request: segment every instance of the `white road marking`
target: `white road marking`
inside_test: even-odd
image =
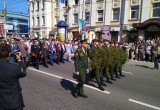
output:
[[[145,106],[153,109],[160,110],[160,107],[158,107],[145,103],[138,101],[137,101],[133,99],[129,99],[130,102],[132,102]]]
[[[122,70],[123,73],[132,74],[134,73],[123,71]]]
[[[34,71],[47,75],[60,79],[64,79],[74,83],[77,84],[79,82],[76,81],[65,78],[64,78],[60,76],[49,73],[42,71],[31,68],[27,68],[29,69],[33,71]],[[89,89],[94,89],[95,90],[103,93],[110,94],[110,92],[106,91],[102,91],[97,88],[87,85],[83,85],[86,87],[91,88]]]

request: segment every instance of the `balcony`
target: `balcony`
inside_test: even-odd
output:
[[[73,13],[79,13],[79,6],[77,5],[73,5]]]

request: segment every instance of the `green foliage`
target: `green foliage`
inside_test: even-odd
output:
[[[106,67],[110,66],[114,67],[118,67],[124,64],[125,64],[125,61],[126,63],[128,57],[127,52],[120,48],[114,47],[110,47],[112,48],[97,48],[95,49],[94,47],[94,52],[92,51],[91,67],[94,69],[100,70],[103,68],[101,67]]]

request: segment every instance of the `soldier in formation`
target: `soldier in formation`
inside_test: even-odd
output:
[[[89,81],[93,81],[94,77],[95,78],[98,85],[98,88],[103,91],[105,91],[104,90],[103,86],[107,86],[104,82],[103,78],[105,77],[107,82],[111,84],[114,83],[110,80],[116,81],[116,78],[120,79],[121,77],[125,77],[122,73],[122,69],[123,63],[124,65],[127,60],[128,56],[126,51],[122,44],[118,44],[117,42],[113,43],[114,42],[110,42],[110,45],[108,40],[104,40],[103,42],[103,46],[97,39],[94,39],[90,50],[89,51],[88,56],[85,57],[89,57],[90,61],[91,68],[92,68],[90,72],[90,78],[86,78],[89,79],[91,80]],[[76,51],[75,58],[75,64],[77,64],[77,59],[78,55]]]

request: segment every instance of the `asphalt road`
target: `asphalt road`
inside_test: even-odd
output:
[[[53,66],[49,66],[49,68],[44,68],[46,67],[41,66],[39,72],[32,67],[27,70],[28,76],[20,80],[25,104],[26,105],[25,110],[160,110],[160,70],[153,69],[153,64],[149,63],[141,62],[131,61],[124,65],[123,70],[126,77],[119,79],[112,84],[107,84],[107,87],[105,87],[105,92],[100,91],[94,87],[85,86],[84,91],[87,96],[88,94],[88,99],[80,98],[74,98],[72,94],[72,90],[74,89],[76,79],[73,74],[74,72],[74,67],[72,63],[67,63]],[[92,83],[96,86],[98,84]]]

